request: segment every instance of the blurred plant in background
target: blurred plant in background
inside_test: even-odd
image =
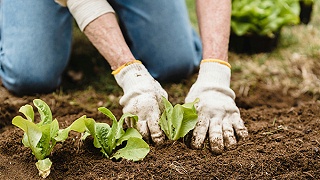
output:
[[[290,0],[232,0],[231,30],[232,32],[239,36],[247,34],[256,34],[262,36],[274,37],[275,33],[280,31],[283,26],[288,25],[298,24],[299,20],[300,6],[298,1]]]

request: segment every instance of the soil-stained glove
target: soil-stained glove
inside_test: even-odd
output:
[[[150,135],[154,143],[159,143],[163,141],[165,137],[158,123],[161,115],[161,109],[163,109],[162,96],[169,98],[166,92],[161,86],[149,73],[143,64],[140,61],[136,60],[128,63],[122,66],[113,72],[116,80],[119,86],[123,89],[124,93],[120,100],[120,103],[123,107],[123,113],[131,113],[138,116],[138,123],[133,123],[130,119],[126,120],[127,126],[136,128],[142,135],[146,140],[150,140]]]
[[[197,80],[191,88],[184,102],[193,102],[197,97],[201,100],[195,105],[198,113],[198,121],[194,130],[191,143],[191,147],[197,149],[201,148],[208,133],[211,151],[218,154],[223,153],[224,147],[228,148],[236,144],[238,139],[242,139],[248,136],[247,128],[245,126],[240,116],[240,112],[234,101],[235,97],[235,93],[230,87],[230,79],[231,75],[230,64],[224,61],[216,59],[208,59],[202,60]]]

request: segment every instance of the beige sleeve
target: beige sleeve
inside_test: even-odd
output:
[[[67,6],[75,19],[81,31],[83,31],[88,24],[95,19],[104,14],[110,12],[114,13],[114,11],[110,4],[105,0],[55,0],[56,2],[62,6]]]

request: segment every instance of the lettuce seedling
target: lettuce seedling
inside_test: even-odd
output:
[[[13,117],[12,124],[18,127],[24,131],[22,142],[25,147],[29,147],[32,151],[32,154],[37,158],[36,166],[39,171],[39,175],[44,178],[45,178],[50,174],[50,170],[52,163],[50,159],[46,157],[49,156],[57,142],[57,138],[60,141],[64,141],[65,139],[58,136],[59,129],[59,125],[57,119],[52,120],[52,114],[50,109],[48,105],[43,101],[39,99],[34,99],[33,103],[38,110],[41,121],[37,125],[34,121],[34,113],[32,105],[25,105],[20,108],[19,112],[23,113],[26,119],[20,116]]]
[[[113,158],[117,159],[122,158],[130,160],[137,161],[141,160],[148,154],[150,150],[149,146],[142,138],[141,134],[137,130],[133,128],[129,128],[124,132],[123,125],[125,118],[131,118],[137,121],[138,117],[129,113],[123,114],[119,121],[115,117],[110,110],[104,107],[101,107],[97,109],[107,116],[112,120],[112,128],[106,123],[97,123],[94,119],[83,116],[78,119],[72,123],[69,127],[61,131],[61,137],[67,137],[68,131],[73,130],[82,133],[84,132],[83,139],[90,135],[94,137],[93,143],[96,148],[100,148],[103,155],[109,158]],[[126,140],[126,146],[117,150],[115,149],[123,144]]]
[[[197,98],[194,102],[188,103],[182,104],[184,105],[177,104],[173,107],[171,103],[165,98],[163,96],[163,101],[165,109],[161,116],[160,121],[159,119],[159,124],[161,128],[169,139],[172,140],[177,140],[185,136],[190,130],[194,129],[195,125],[196,125],[198,116],[195,108],[194,105],[196,103],[200,100],[198,99]]]

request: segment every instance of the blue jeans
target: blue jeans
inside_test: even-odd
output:
[[[61,76],[68,63],[71,50],[72,28],[72,18],[67,8],[61,7],[52,0],[0,0],[0,75],[3,85],[9,90],[20,95],[36,93],[45,93],[50,92],[57,88],[61,81]],[[202,54],[201,43],[199,38],[190,25],[187,9],[184,0],[176,0],[172,1],[164,0],[140,0],[139,2],[128,0],[113,0],[109,1],[119,17],[121,28],[128,44],[136,59],[141,60],[153,77],[161,81],[170,80],[176,80],[190,75],[199,64]]]

